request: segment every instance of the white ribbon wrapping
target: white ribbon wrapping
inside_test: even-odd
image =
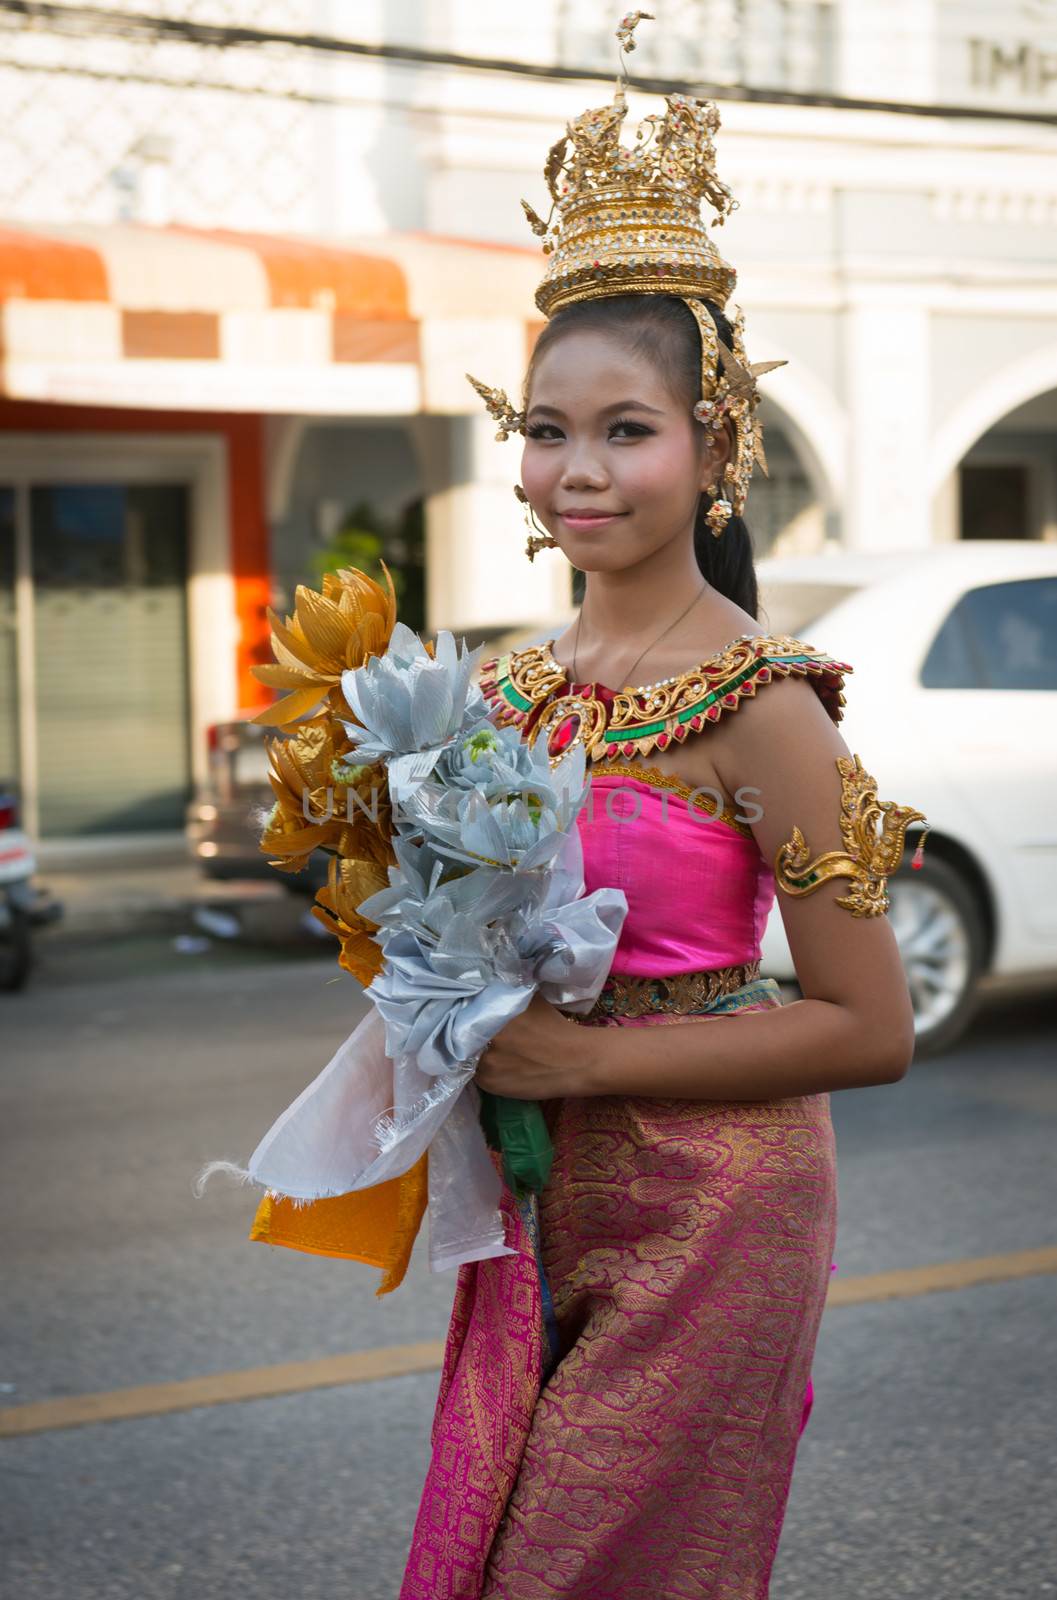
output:
[[[411,963],[391,962],[365,994],[379,986],[378,1000],[321,1071],[264,1135],[244,1169],[230,1162],[211,1162],[198,1174],[198,1191],[211,1173],[220,1169],[301,1203],[368,1188],[408,1171],[428,1147],[429,1261],[434,1272],[508,1253],[499,1203],[502,1187],[479,1121],[479,1094],[472,1078],[481,1053],[505,1024],[527,1007],[537,989],[551,1004],[582,1014],[591,1008],[606,978],[628,905],[623,890],[605,887],[584,896],[582,844],[575,824],[564,837],[549,876],[547,898],[539,913],[549,952],[541,955],[532,985],[475,982],[471,973],[463,985],[446,980],[432,1029],[422,1036],[423,1010],[397,999],[401,982],[417,995]],[[400,1048],[412,1030],[418,1035],[415,1052]]]

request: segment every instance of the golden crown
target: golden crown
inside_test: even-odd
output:
[[[737,203],[716,174],[713,135],[720,123],[716,104],[673,94],[666,97],[667,113],[644,118],[631,149],[619,142],[628,107],[620,84],[612,105],[582,113],[551,148],[544,172],[558,221],[543,221],[524,200],[522,206],[551,261],[534,298],[545,317],[575,301],[631,292],[657,292],[708,297],[724,307],[736,281],[736,271],[722,259],[700,214],[702,198],[711,202],[720,224]]]
[[[625,294],[662,293],[683,299],[697,322],[701,340],[701,397],[694,407],[694,417],[717,433],[731,420],[735,446],[724,472],[726,491],[715,494],[707,521],[718,537],[730,516],[742,512],[755,462],[766,472],[755,378],[785,362],[747,364],[741,311],[732,319],[732,346],[722,341],[704,299],[724,309],[737,280],[735,270],[720,256],[701,214],[701,201],[708,200],[720,225],[738,203],[716,173],[713,135],[721,123],[715,102],[674,94],[666,97],[667,112],[645,117],[630,148],[619,142],[628,107],[620,80],[611,106],[586,111],[567,126],[566,133],[551,148],[543,171],[553,203],[546,221],[525,201],[520,202],[550,261],[534,298],[547,319],[575,302]],[[492,389],[466,374],[499,425],[498,439],[524,431],[524,413],[515,409],[502,389]],[[622,55],[635,48],[634,30],[650,13],[635,10],[624,17],[616,33]]]

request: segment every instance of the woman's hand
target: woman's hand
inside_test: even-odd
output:
[[[473,1078],[479,1088],[514,1099],[536,1100],[592,1093],[590,1065],[594,1053],[584,1048],[589,1031],[563,1015],[537,992],[525,1010],[502,1027],[482,1054]]]

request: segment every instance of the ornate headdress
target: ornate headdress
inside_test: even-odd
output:
[[[734,430],[734,450],[723,474],[728,493],[717,493],[707,519],[717,537],[732,514],[741,514],[755,462],[766,472],[755,378],[785,362],[746,363],[741,311],[732,319],[733,349],[722,340],[704,299],[724,308],[737,280],[735,270],[722,259],[700,214],[701,200],[708,199],[719,225],[738,204],[716,173],[713,135],[720,124],[716,103],[675,94],[666,97],[667,112],[645,118],[630,149],[619,142],[627,110],[623,82],[627,82],[623,61],[613,104],[581,114],[550,150],[544,172],[553,203],[546,222],[523,200],[522,206],[550,261],[534,298],[546,318],[575,302],[635,293],[659,293],[681,298],[695,317],[701,337],[701,395],[693,410],[698,420],[718,434],[729,416]],[[515,410],[503,389],[492,389],[467,375],[499,426],[498,439],[524,431],[524,412]],[[622,55],[635,48],[634,28],[651,14],[638,10],[625,16],[616,32]]]

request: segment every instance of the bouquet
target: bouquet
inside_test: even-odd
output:
[[[519,1202],[543,1189],[553,1156],[540,1104],[491,1094],[472,1082],[477,1062],[490,1041],[537,993],[572,1013],[589,1011],[605,979],[628,907],[622,889],[604,888],[585,896],[577,815],[588,794],[582,746],[563,756],[552,769],[543,743],[529,747],[514,728],[496,726],[472,674],[483,647],[459,652],[445,629],[431,648],[388,612],[386,636],[350,643],[315,602],[361,601],[371,580],[351,569],[337,575],[323,596],[298,589],[303,629],[272,623],[278,668],[255,670],[291,695],[256,720],[313,712],[325,691],[327,710],[307,721],[295,739],[270,745],[276,803],[265,820],[262,846],[281,845],[277,866],[296,871],[317,847],[333,855],[317,914],[342,940],[342,965],[369,978],[364,990],[372,1008],[320,1073],[266,1133],[245,1167],[212,1161],[199,1174],[198,1189],[215,1170],[225,1170],[299,1203],[366,1189],[408,1172],[427,1151],[431,1265],[434,1270],[507,1252],[498,1204],[502,1187],[488,1148],[501,1154],[502,1176]],[[323,806],[322,778],[328,778],[325,817],[307,811],[307,801]],[[345,816],[335,818],[331,801],[344,794]],[[321,663],[317,650],[326,641],[332,653]],[[299,779],[301,817],[292,809]],[[312,660],[303,645],[315,633]]]

